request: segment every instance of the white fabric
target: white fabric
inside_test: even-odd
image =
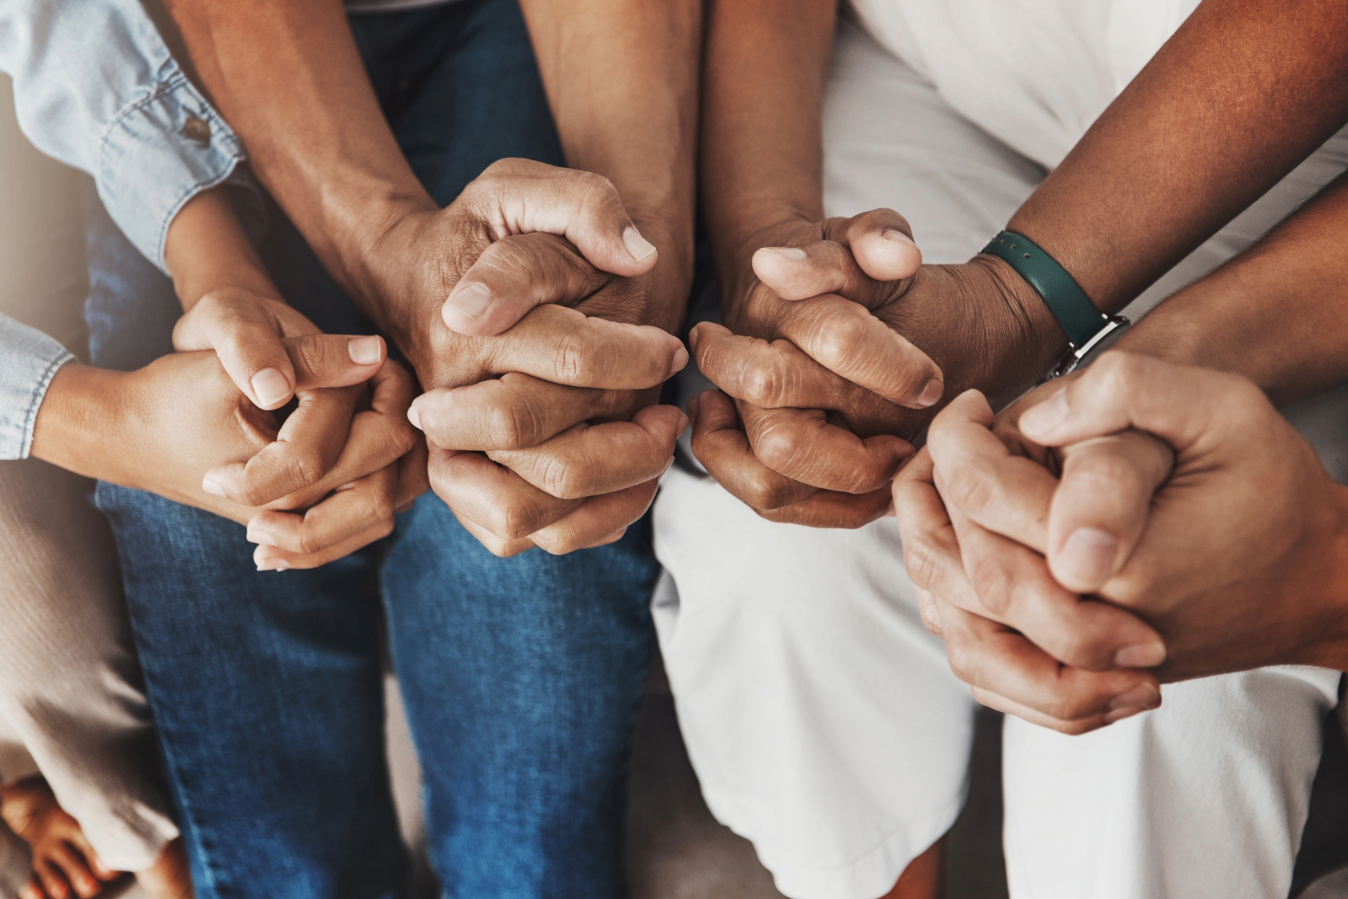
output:
[[[675,468],[666,477],[654,509],[656,553],[666,568],[653,608],[681,726],[710,807],[718,819],[751,840],[783,893],[794,899],[873,899],[886,893],[909,862],[945,830],[962,800],[972,701],[920,625],[895,526],[888,518],[854,532],[816,530],[764,522],[717,485]],[[1303,670],[1239,675],[1164,688],[1164,709],[1083,740],[1049,739],[1021,721],[1008,723],[1006,760],[1008,849],[1014,899],[1151,899],[1158,896],[1223,899],[1253,895],[1248,884],[1281,882],[1285,896],[1319,744],[1318,716],[1331,705],[1338,673]],[[935,87],[857,28],[842,26],[825,105],[825,204],[828,215],[848,215],[887,205],[907,215],[928,263],[964,262],[998,231],[1056,159],[1030,160],[993,136],[987,122],[971,122]],[[1348,166],[1348,139],[1341,134],[1135,305],[1133,315],[1241,249]],[[1348,446],[1348,403],[1331,396],[1303,405],[1298,424],[1311,423],[1317,446]],[[1034,103],[1022,103],[1021,146],[1028,146],[1045,119]],[[1161,883],[1095,876],[1144,863],[1158,871]],[[1119,775],[1093,792],[1078,785],[1098,778],[1102,752]],[[1095,111],[1081,107],[1072,143],[1111,99],[1101,92]],[[1062,826],[1047,828],[1026,796],[1053,807]],[[1129,806],[1136,828],[1114,826],[1120,804]],[[1040,882],[1044,864],[1071,875]]]

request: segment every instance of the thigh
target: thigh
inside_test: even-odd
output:
[[[653,608],[665,664],[687,747],[709,806],[720,821],[750,839],[783,893],[798,899],[868,899],[888,891],[908,864],[950,828],[962,804],[975,707],[966,689],[950,672],[941,644],[922,626],[893,521],[887,518],[856,531],[818,530],[766,522],[713,481],[676,469],[667,474],[655,507],[656,552],[666,571]]]
[[[1005,846],[1012,897],[1130,899],[1169,896],[1221,899],[1265,899],[1287,895],[1321,751],[1323,718],[1336,705],[1339,673],[1310,668],[1272,668],[1164,686],[1162,707],[1081,737],[1069,737],[1008,717],[1004,729]]]
[[[37,460],[0,462],[0,621],[0,715],[7,719],[62,804],[79,822],[103,861],[118,870],[142,871],[156,860],[166,842],[177,835],[159,779],[152,722],[132,644],[112,537],[105,521],[89,502],[93,483]]]
[[[613,898],[622,894],[621,840],[628,752],[652,651],[649,600],[657,572],[646,521],[633,526],[617,544],[556,557],[537,549],[512,559],[496,559],[462,528],[443,502],[429,493],[407,514],[406,532],[389,555],[384,574],[391,643],[411,729],[423,766],[428,829],[432,854],[448,894]]]

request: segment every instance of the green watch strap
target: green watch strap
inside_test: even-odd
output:
[[[1073,348],[1079,349],[1085,346],[1111,324],[1111,318],[1100,312],[1070,274],[1051,256],[1032,241],[1018,233],[1002,231],[981,252],[999,257],[1008,263],[1035,289],[1066,333]]]

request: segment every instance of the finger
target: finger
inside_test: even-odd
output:
[[[175,324],[173,335],[174,348],[179,351],[214,350],[231,379],[242,393],[263,410],[274,410],[290,400],[297,382],[295,372],[276,323],[255,303],[235,303],[228,300],[236,294],[217,293],[203,298]]]
[[[278,511],[266,511],[253,518],[248,524],[247,539],[257,545],[274,547],[289,555],[313,555],[345,542],[358,535],[380,530],[385,537],[393,531],[398,474],[396,466],[391,466],[343,487],[302,515]]]
[[[524,374],[510,373],[501,377],[458,388],[439,388],[422,395],[412,404],[410,416],[431,444],[450,449],[481,451],[525,449],[539,445],[584,421],[606,418],[614,411],[617,398],[613,392],[590,388],[565,387]]]
[[[34,863],[34,872],[37,876],[45,893],[52,899],[68,899],[72,894],[72,890],[57,866],[49,860],[45,859]]]
[[[387,348],[382,338],[374,335],[353,336],[324,335],[320,334],[284,339],[283,343],[295,369],[298,389],[329,388],[352,386],[366,382],[382,369],[387,357]]]
[[[395,505],[395,514],[407,511],[418,498],[430,489],[428,470],[428,448],[425,439],[417,439],[412,449],[398,461],[398,478]]]
[[[651,406],[639,411],[630,421],[605,423],[592,426],[581,424],[534,448],[523,450],[497,451],[487,454],[491,460],[510,469],[530,484],[553,496],[566,499],[583,498],[613,493],[658,478],[672,463],[675,443],[689,420],[678,408],[671,406]]]
[[[703,322],[693,328],[689,336],[689,343],[696,355],[698,370],[726,394],[761,408],[777,408],[786,407],[836,409],[847,405],[848,398],[859,390],[857,386],[820,365],[787,340],[768,341],[736,334],[718,324]]]
[[[836,295],[825,295],[793,304],[778,326],[781,334],[826,368],[898,405],[910,408],[927,408],[939,402],[944,389],[942,372],[927,355],[863,307]]]
[[[978,390],[970,390],[955,399],[933,420],[928,432],[928,447],[933,465],[942,478],[942,498],[949,507],[954,508],[981,526],[1042,553],[1046,551],[1049,510],[1058,481],[1046,468],[1027,458],[1013,454],[992,429],[993,413],[984,396]]]
[[[709,390],[690,400],[688,406],[693,425],[692,448],[694,455],[715,479],[730,493],[756,510],[778,509],[798,503],[816,494],[818,489],[783,476],[764,465],[757,459],[741,426],[734,404],[722,392]]]
[[[622,276],[635,276],[651,271],[658,257],[655,246],[643,238],[631,220],[615,187],[604,177],[588,172],[554,167],[524,159],[505,159],[493,164],[463,194],[495,228],[497,240],[509,234],[544,232],[566,237],[594,267]]]
[[[114,871],[103,864],[99,856],[88,841],[82,830],[77,829],[69,836],[68,840],[85,860],[94,876],[100,880],[106,882],[114,880],[122,876],[120,872]]]
[[[900,471],[893,484],[893,501],[908,575],[920,592],[930,593],[940,609],[951,604],[966,609],[979,609],[979,601],[966,576],[960,547],[947,509],[936,487],[934,466],[929,448],[925,448]]]
[[[210,470],[203,479],[202,490],[248,507],[260,507],[319,484],[330,472],[348,440],[354,410],[359,394],[359,388],[299,390],[298,405],[282,426],[275,441],[271,442],[245,463],[232,463]]]
[[[883,434],[863,439],[850,431],[829,423],[823,411],[791,408],[761,409],[741,403],[739,407],[749,442],[757,459],[772,470],[790,479],[826,490],[852,494],[863,494],[887,488],[902,462],[914,453],[912,446],[901,438]]]
[[[521,538],[504,538],[494,533],[471,520],[454,512],[461,525],[487,549],[495,555],[501,558],[509,558],[536,548],[536,544],[527,537]]]
[[[628,527],[644,515],[655,496],[659,482],[658,478],[615,492],[592,498],[566,517],[530,536],[533,543],[552,555],[560,555],[580,549],[606,545],[620,539]]]
[[[443,320],[452,331],[469,336],[490,336],[500,334],[514,325],[536,306],[548,303],[571,304],[591,294],[610,280],[610,276],[592,266],[563,238],[544,232],[508,236],[491,244],[463,275],[442,307]]]
[[[39,880],[38,876],[34,873],[24,885],[19,892],[20,899],[48,899],[47,893],[43,888]]]
[[[1173,464],[1173,449],[1158,438],[1133,429],[1118,434],[1088,440],[1063,448],[1061,481],[1052,499],[1047,538],[1049,566],[1055,578],[1067,588],[1080,593],[1095,593],[1122,568],[1141,538],[1146,525],[1155,491],[1168,480]]]
[[[798,247],[761,249],[753,257],[753,268],[761,281],[785,300],[801,300],[828,293],[836,293],[873,310],[893,296],[892,282],[912,277],[921,265],[921,253],[913,241],[907,220],[891,210],[879,209],[848,219],[830,219],[825,226],[825,239]]]
[[[1190,367],[1113,350],[1103,355],[1079,378],[1051,398],[1027,410],[1020,418],[1020,427],[1028,438],[1046,446],[1059,446],[1134,428],[1157,435],[1182,454],[1191,448],[1222,443],[1248,423],[1250,414],[1271,408],[1266,396],[1250,381],[1231,374]]]
[[[1001,625],[951,606],[941,610],[947,655],[953,672],[977,691],[976,696],[984,704],[1006,703],[992,706],[1017,714],[1027,712],[1032,721],[1071,733],[1082,733],[1139,710],[1159,706],[1161,698],[1158,682],[1153,674],[1129,669],[1093,672],[1062,665],[1021,635]]]
[[[286,571],[292,568],[299,570],[313,569],[345,557],[387,536],[390,531],[380,524],[311,555],[290,554],[278,548],[259,545],[254,552],[254,561],[259,572],[268,571]]]
[[[212,469],[207,475],[223,492],[240,497],[234,501],[250,506],[295,509],[313,505],[333,490],[387,467],[407,453],[420,441],[406,416],[415,385],[410,376],[398,363],[387,363],[370,381],[372,392],[369,409],[359,413],[325,435],[320,433],[304,434],[312,422],[299,421],[295,426],[300,431],[295,439],[316,442],[335,437],[344,428],[348,428],[338,456],[323,476],[299,489],[276,496],[277,491],[285,489],[285,483],[275,482],[269,487],[262,481],[274,473],[263,467],[253,482],[248,467],[257,461],[257,456],[246,464],[235,463]],[[283,449],[271,444],[262,451],[271,449],[277,458],[267,464],[285,460]],[[281,434],[289,439],[291,423],[295,417],[293,413]],[[257,490],[255,495],[248,496],[249,489]],[[265,502],[247,502],[249,498]]]
[[[1071,666],[1092,671],[1132,667],[1152,667],[1165,661],[1165,646],[1158,633],[1140,619],[1111,604],[1082,598],[1056,583],[1043,557],[1015,542],[979,527],[953,506],[948,506],[966,575],[979,602],[965,609],[1014,628],[1056,660]],[[936,486],[942,487],[941,473],[937,468]],[[952,595],[953,602],[964,598],[963,594]]]
[[[57,866],[77,895],[84,899],[91,899],[102,891],[102,884],[93,874],[82,856],[68,843],[62,842],[55,845],[50,852],[52,862]]]
[[[857,495],[827,491],[821,491],[798,503],[772,510],[755,510],[758,515],[768,521],[818,528],[853,529],[862,527],[884,516],[890,505],[890,495],[888,486],[869,493]]]
[[[689,354],[677,337],[657,327],[624,323],[597,316],[588,316],[578,310],[560,306],[545,306],[536,309],[500,340],[492,342],[488,364],[494,374],[520,372],[560,384],[621,390],[639,390],[659,385],[686,366]]]
[[[432,488],[462,521],[469,521],[505,540],[522,539],[561,519],[578,508],[585,500],[556,498],[535,487],[510,470],[493,462],[480,453],[452,451],[433,446],[430,450],[429,478]]]

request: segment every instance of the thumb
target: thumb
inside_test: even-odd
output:
[[[292,398],[296,382],[295,372],[277,327],[265,316],[251,314],[252,309],[231,307],[221,303],[203,301],[180,319],[173,332],[174,348],[180,351],[214,350],[226,372],[239,390],[262,410],[278,409]]]
[[[364,383],[380,371],[387,356],[384,340],[377,336],[354,336],[318,334],[286,339],[281,341],[297,376],[296,389],[310,389],[344,387]]]

